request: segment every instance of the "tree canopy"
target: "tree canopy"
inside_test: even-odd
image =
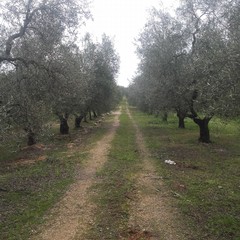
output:
[[[239,66],[240,62],[239,53],[240,49],[238,40],[240,23],[239,18],[239,13],[240,7],[239,0],[231,0],[211,1],[203,0],[199,1],[195,0],[182,0],[180,6],[177,10],[174,16],[169,13],[162,10],[152,9],[149,20],[146,24],[138,40],[138,46],[137,51],[140,59],[139,70],[139,74],[134,80],[130,87],[132,95],[130,97],[137,105],[148,112],[169,111],[176,111],[179,121],[179,127],[184,127],[184,117],[190,117],[200,126],[200,136],[199,140],[205,142],[210,142],[208,123],[214,115],[231,116],[239,114]]]
[[[119,58],[115,50],[112,40],[104,34],[101,42],[93,42],[89,33],[81,41],[76,33],[77,33],[86,19],[91,16],[88,6],[88,2],[84,0],[30,0],[26,1],[14,0],[5,0],[0,3],[2,10],[0,14],[1,22],[0,53],[0,130],[6,138],[9,130],[18,126],[26,132],[29,145],[34,144],[37,136],[47,124],[50,115],[55,114],[60,120],[60,133],[69,134],[68,118],[71,114],[75,116],[79,126],[82,118],[91,110],[99,114],[110,110],[113,106],[115,96],[113,91],[117,91],[115,79],[119,68]]]

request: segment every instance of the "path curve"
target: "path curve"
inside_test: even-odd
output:
[[[44,230],[38,235],[33,237],[32,239],[39,240],[71,240],[75,238],[77,233],[77,239],[84,240],[84,235],[90,226],[94,218],[93,213],[94,206],[89,199],[88,189],[94,184],[96,180],[95,176],[97,171],[103,166],[107,159],[107,155],[109,150],[117,128],[119,127],[119,117],[121,113],[121,108],[119,111],[114,113],[115,117],[113,123],[103,138],[97,142],[95,146],[90,150],[90,155],[88,161],[83,169],[77,174],[77,178],[75,183],[71,185],[69,189],[64,196],[61,201],[57,203],[50,213],[51,218],[43,228]]]
[[[163,240],[179,240],[188,239],[185,230],[178,221],[179,215],[177,208],[171,205],[171,198],[168,191],[167,191],[161,178],[156,171],[153,163],[150,158],[150,153],[146,147],[144,142],[142,133],[132,117],[131,113],[127,107],[127,112],[133,123],[136,133],[136,139],[141,158],[143,160],[141,168],[136,177],[136,200],[131,203],[129,226],[132,231],[138,234],[129,239],[140,239]]]

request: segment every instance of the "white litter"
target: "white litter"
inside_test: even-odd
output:
[[[167,163],[165,164],[176,165],[176,162],[175,162],[171,160],[166,160],[163,162]]]

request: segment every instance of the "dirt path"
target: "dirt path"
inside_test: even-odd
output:
[[[131,239],[136,240],[140,239],[173,240],[177,240],[190,239],[184,234],[185,230],[177,220],[179,217],[177,209],[172,206],[169,194],[166,190],[162,180],[157,173],[153,164],[150,158],[150,154],[144,143],[142,134],[133,119],[128,108],[127,110],[128,114],[134,125],[137,137],[137,143],[143,163],[141,167],[141,171],[136,175],[136,200],[132,203],[129,222],[130,228],[134,234]]]
[[[85,165],[84,169],[81,170],[78,175],[75,183],[71,185],[71,186],[65,195],[62,199],[52,210],[50,214],[50,219],[47,224],[43,227],[44,231],[31,239],[44,240],[66,240],[75,239],[77,233],[77,239],[84,240],[84,234],[88,228],[91,224],[93,217],[93,212],[94,206],[90,203],[88,189],[97,181],[95,177],[96,173],[103,165],[107,159],[107,154],[116,131],[119,125],[119,117],[121,110],[114,113],[115,115],[114,122],[110,127],[106,135],[94,146],[90,152],[89,160]]]

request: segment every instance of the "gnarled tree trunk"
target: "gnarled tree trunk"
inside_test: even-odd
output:
[[[93,112],[94,118],[97,118],[98,115],[97,114],[94,110]]]
[[[184,121],[186,117],[186,113],[183,113],[179,111],[177,111],[178,123],[178,128],[185,129],[185,122]]]
[[[89,120],[92,120],[92,115],[90,109],[89,112]]]
[[[68,114],[63,114],[65,115],[59,114],[58,115],[60,122],[60,133],[64,135],[69,134],[68,118]]]
[[[204,119],[195,118],[193,119],[196,124],[198,124],[200,132],[199,141],[199,142],[206,143],[211,143],[210,137],[209,126],[208,128],[209,121],[212,119],[210,118],[205,117]]]
[[[81,123],[84,117],[84,115],[79,115],[81,116],[76,116],[75,119],[75,126],[76,128],[80,128],[81,127]]]
[[[36,135],[32,132],[34,131],[30,130],[26,132],[28,133],[27,134],[28,142],[27,141],[28,146],[30,146],[36,144]]]
[[[28,126],[29,127],[24,128],[25,133],[26,131],[27,137],[27,144],[28,146],[32,146],[32,145],[36,144],[36,135],[32,129],[32,128]]]
[[[87,118],[87,114],[84,115],[84,120],[82,120],[86,123],[88,123]]]
[[[179,116],[178,117],[178,128],[185,129],[185,124],[184,119],[186,118]]]
[[[208,126],[209,122],[213,116],[213,115],[209,117],[204,117],[203,119],[199,118],[198,114],[197,113],[194,108],[194,101],[197,99],[198,95],[198,91],[196,90],[194,90],[192,96],[190,107],[191,115],[188,115],[188,117],[192,118],[195,123],[199,126],[200,134],[199,138],[199,142],[206,143],[211,143],[210,138],[209,128]]]
[[[162,116],[162,121],[167,123],[168,119],[168,113],[166,112],[164,112]]]

